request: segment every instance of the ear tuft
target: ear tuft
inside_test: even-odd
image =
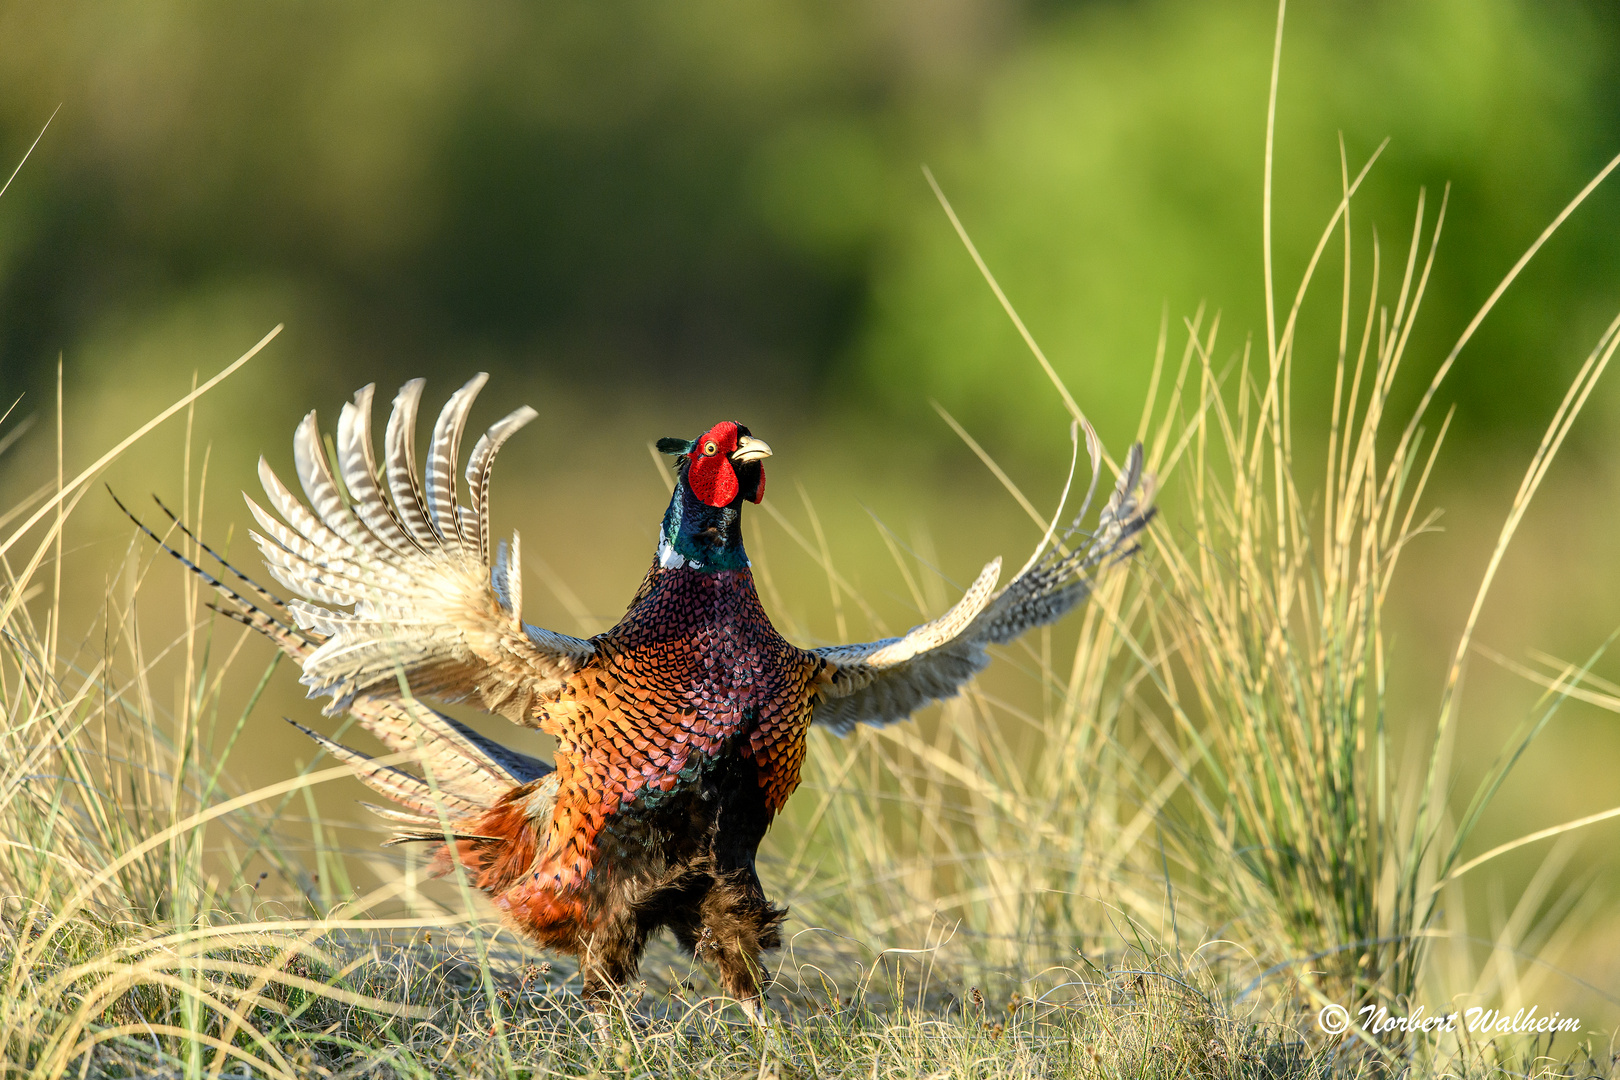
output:
[[[696,443],[691,440],[669,437],[658,439],[656,447],[659,452],[665,454],[680,454],[689,453],[694,447]]]

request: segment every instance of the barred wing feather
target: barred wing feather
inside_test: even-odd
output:
[[[1141,444],[1132,447],[1110,500],[1099,516],[1096,530],[1088,535],[1079,532],[1086,508],[1074,519],[1062,540],[1081,539],[1074,547],[1041,548],[1019,575],[997,592],[1001,560],[991,561],[956,605],[944,615],[899,637],[868,643],[818,648],[813,652],[834,665],[834,672],[818,693],[811,720],[846,735],[858,723],[886,724],[905,719],[927,703],[951,697],[989,664],[988,646],[1012,641],[1031,628],[1053,623],[1085,601],[1093,588],[1089,571],[1126,558],[1136,550],[1135,538],[1153,517],[1150,484],[1143,484]]]
[[[253,534],[274,579],[301,596],[286,605],[301,629],[318,636],[318,645],[302,661],[304,682],[312,695],[331,694],[330,715],[349,709],[358,695],[399,696],[402,675],[412,694],[450,700],[476,697],[484,707],[519,723],[530,722],[537,703],[556,698],[562,681],[594,655],[590,642],[522,622],[517,535],[491,558],[487,499],[491,464],[502,443],[537,414],[523,406],[492,426],[475,444],[465,472],[471,505],[462,505],[454,477],[467,416],[487,377],[481,373],[453,394],[436,421],[423,482],[415,461],[414,434],[423,381],[413,379],[398,392],[385,436],[386,461],[379,470],[371,438],[372,386],[365,387],[342,410],[335,443],[342,488],[327,459],[314,412],[305,417],[294,438],[295,464],[308,505],[294,495],[261,457],[259,473],[274,515],[249,497],[248,504],[261,528]]]
[[[353,769],[362,781],[405,807],[405,811],[375,809],[393,821],[430,829],[438,826],[441,811],[452,823],[477,817],[514,788],[538,781],[554,784],[556,775],[549,763],[503,746],[417,701],[400,700],[399,696],[359,694],[348,705],[349,712],[394,755],[421,763],[428,777],[419,777],[380,762],[296,724],[336,758]],[[216,591],[226,603],[214,609],[267,637],[302,667],[318,649],[319,642],[293,625],[285,602],[247,577],[201,540],[166,507],[159,504],[177,529],[241,583],[229,584],[200,566],[142,523],[114,496],[115,502],[157,545]]]

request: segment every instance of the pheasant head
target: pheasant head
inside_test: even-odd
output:
[[[743,501],[761,502],[765,487],[763,460],[773,452],[764,441],[752,436],[747,428],[732,421],[722,421],[694,440],[667,438],[658,441],[658,450],[677,457],[677,481],[661,532],[658,561],[666,568],[685,567],[709,571],[732,570],[747,566],[741,535],[741,508]]]

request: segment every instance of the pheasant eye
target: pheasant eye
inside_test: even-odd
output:
[[[715,441],[711,440],[705,442],[703,449],[704,456],[712,456],[717,452],[718,447]]]

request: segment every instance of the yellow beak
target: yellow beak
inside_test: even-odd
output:
[[[772,450],[766,442],[753,436],[743,436],[740,440],[737,448],[730,456],[733,461],[741,463],[761,460],[772,455]]]

